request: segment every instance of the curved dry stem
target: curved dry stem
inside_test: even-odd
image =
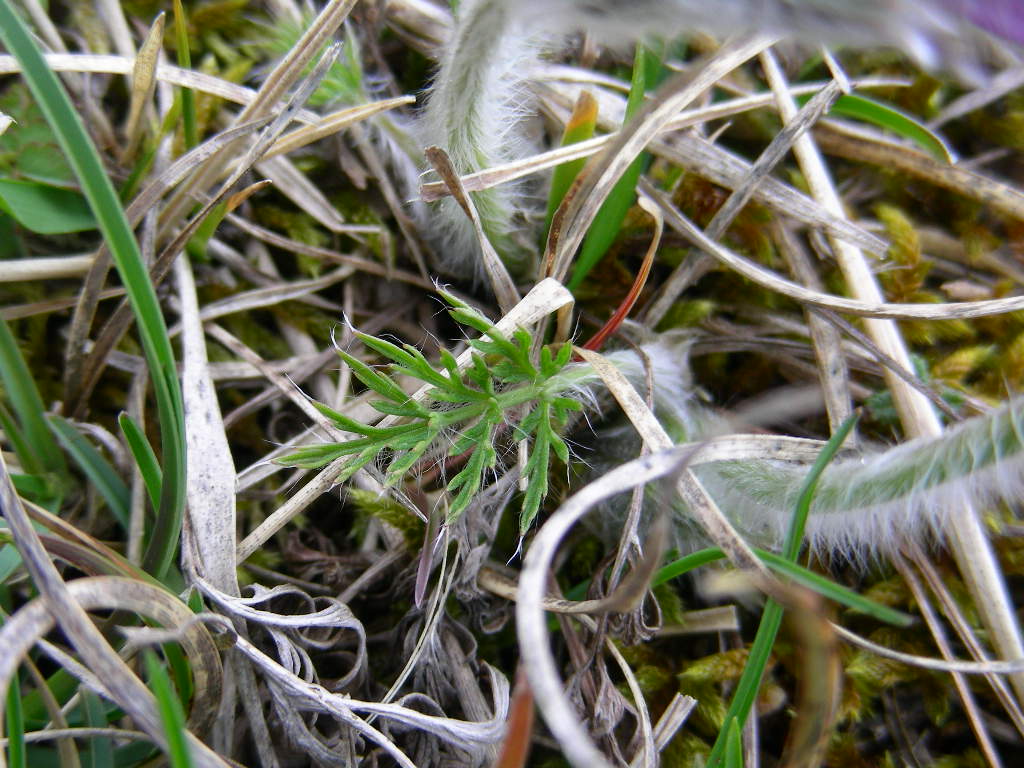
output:
[[[91,577],[74,580],[66,585],[69,596],[84,610],[126,610],[154,619],[166,627],[177,628],[173,638],[179,642],[190,661],[197,696],[189,717],[188,726],[191,731],[201,733],[208,731],[216,714],[221,688],[222,669],[216,645],[203,625],[196,622],[193,612],[175,597],[159,587],[144,582],[118,577]],[[55,627],[56,623],[52,610],[44,598],[37,598],[13,613],[0,630],[0,688],[6,689],[23,658],[31,648]],[[6,703],[0,702],[0,716]],[[152,739],[154,733],[147,731],[147,737]],[[118,693],[107,688],[112,696]],[[219,760],[210,764],[223,765]]]
[[[801,303],[845,313],[872,318],[937,320],[970,319],[1024,310],[1024,296],[971,302],[956,302],[936,305],[880,303],[840,298],[811,290],[785,279],[739,255],[712,240],[687,218],[659,190],[642,180],[643,189],[660,207],[669,225],[699,248],[724,264],[762,287],[789,297]]]
[[[610,764],[592,741],[565,693],[549,644],[550,639],[543,611],[543,606],[550,567],[559,544],[571,527],[595,505],[615,495],[652,481],[670,476],[684,469],[694,450],[687,447],[674,447],[650,454],[622,465],[582,489],[567,500],[540,529],[526,555],[520,580],[516,613],[518,639],[524,667],[543,717],[571,763],[579,768],[609,768]]]
[[[944,672],[954,672],[977,675],[997,674],[1002,675],[1014,675],[1024,673],[1024,659],[1005,661],[997,660],[976,662],[972,661],[939,659],[904,653],[882,646],[836,624],[831,624],[834,631],[843,639],[851,644],[869,651],[880,656],[919,668]]]

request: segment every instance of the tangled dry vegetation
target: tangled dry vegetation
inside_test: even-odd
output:
[[[698,483],[700,462],[776,459],[805,467],[846,438],[846,449],[935,436],[1024,388],[1024,165],[1024,71],[1009,53],[992,52],[993,73],[974,89],[920,70],[896,51],[841,51],[836,60],[759,37],[606,50],[581,35],[523,69],[526,84],[513,95],[529,139],[518,160],[468,175],[464,148],[424,150],[420,100],[454,27],[447,4],[418,0],[329,0],[317,17],[296,0],[204,0],[162,17],[157,0],[0,3],[0,111],[14,120],[0,139],[0,500],[6,525],[0,532],[0,670],[10,765],[499,765],[757,766],[1010,765],[1024,755],[1024,656],[1016,614],[1024,566],[1019,509],[1019,407],[1006,409],[1011,427],[961,451],[996,489],[973,511],[974,479],[924,536],[869,529],[803,553],[796,525],[775,556],[733,529],[745,510],[719,509]],[[98,156],[63,111],[47,71],[58,72]],[[664,418],[681,401],[700,405],[704,432]],[[470,221],[464,237],[435,226],[442,213]],[[501,225],[494,218],[511,193],[527,201]],[[47,58],[36,60],[14,17],[21,15]],[[675,520],[681,495],[693,519]]]

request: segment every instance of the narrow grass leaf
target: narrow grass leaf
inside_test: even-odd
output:
[[[726,715],[725,723],[736,720],[741,724],[745,722],[755,701],[783,616],[783,607],[774,600],[767,600],[757,633],[749,651],[748,660],[737,686]],[[820,477],[856,423],[858,417],[854,415],[843,422],[823,448],[808,474],[800,494],[797,505],[783,544],[783,558],[794,562],[800,549],[807,516]],[[727,731],[721,730],[706,763],[711,768],[718,768],[722,763],[728,739]]]
[[[651,583],[652,588],[659,586],[690,571],[725,557],[723,551],[717,547],[709,547],[676,559],[661,568],[655,575]]]
[[[573,268],[567,287],[573,292],[607,252],[617,237],[627,214],[636,199],[636,185],[642,172],[650,162],[649,153],[641,153],[626,170],[602,205],[587,234]],[[642,45],[637,45],[630,91],[627,102],[625,118],[628,122],[643,103],[648,84],[654,85],[661,68],[660,58],[650,49]]]
[[[90,442],[67,420],[58,416],[51,416],[49,420],[51,427],[65,449],[107,503],[112,513],[127,532],[130,525],[130,513],[131,494],[128,487],[110,464]]]
[[[738,719],[734,717],[727,721],[727,727],[726,729],[727,737],[724,760],[725,768],[743,768],[744,762],[741,734]]]
[[[196,693],[193,670],[189,662],[189,657],[176,642],[162,643],[161,648],[170,669],[170,678],[178,694],[179,706],[186,702],[195,701],[193,698]],[[147,624],[151,626],[159,626],[156,622],[146,619]],[[200,605],[199,610],[193,609],[195,613],[201,612],[205,607]]]
[[[799,553],[808,516],[818,482],[825,469],[832,460],[857,422],[859,416],[855,414],[846,419],[826,443],[809,472],[800,493],[795,511],[783,543],[782,556],[785,560],[795,561]]]
[[[40,108],[54,132],[88,199],[126,290],[139,327],[139,335],[153,382],[161,431],[164,480],[156,522],[143,559],[144,568],[159,578],[166,573],[178,545],[185,497],[185,453],[183,408],[174,357],[163,316],[136,240],[102,162],[82,122],[54,73],[50,70],[29,31],[8,0],[0,0],[0,40],[21,65],[23,74]]]
[[[3,405],[0,400],[0,429],[18,457],[24,467],[39,467],[40,463],[35,456],[35,452],[8,410]],[[11,472],[11,477],[19,493],[23,495],[29,493],[34,500],[45,499],[50,503],[54,502],[57,494],[53,484],[45,474],[28,474]]]
[[[0,547],[0,584],[6,584],[7,579],[22,565],[22,558],[16,547],[8,543]]]
[[[174,0],[173,6],[178,66],[185,71],[191,70],[191,60],[188,36],[187,20],[181,0]],[[190,150],[198,144],[198,137],[196,117],[195,96],[192,89],[183,87],[180,91],[181,101],[181,113],[186,151]]]
[[[207,251],[209,241],[229,211],[227,201],[222,201],[213,207],[208,214],[198,225],[195,232],[186,245],[186,251],[193,260],[199,262],[206,262],[210,260]]]
[[[162,491],[163,476],[159,463],[150,443],[141,429],[127,413],[122,412],[118,417],[118,421],[127,442],[130,451],[140,472],[149,497],[154,510],[158,510]]]
[[[850,589],[774,553],[755,548],[753,553],[777,574],[784,576],[830,600],[883,622],[902,627],[915,623],[913,617],[869,599]],[[726,558],[719,547],[710,547],[677,559],[662,567],[654,576],[651,587],[656,587],[705,564]]]
[[[598,113],[598,103],[590,92],[584,91],[578,98],[564,132],[560,146],[568,146],[594,137]],[[545,242],[555,212],[564,199],[573,182],[585,165],[586,158],[580,158],[558,166],[553,170],[548,199],[548,206],[544,237]]]
[[[185,736],[185,719],[181,702],[172,687],[166,671],[152,651],[147,651],[144,655],[149,685],[156,699],[159,713],[164,726],[167,739],[167,755],[172,768],[191,768],[193,764]]]
[[[181,108],[179,99],[176,99],[162,120],[157,134],[149,144],[148,148],[137,157],[133,166],[119,193],[120,198],[125,205],[134,198],[139,187],[148,174],[156,158],[158,147],[164,138],[174,130],[180,119]]]
[[[913,143],[939,161],[948,164],[954,163],[956,159],[955,153],[943,138],[928,128],[914,117],[880,101],[854,94],[843,94],[837,98],[829,111],[829,115],[846,117],[864,122],[889,131]],[[812,97],[807,95],[796,99],[801,106]]]
[[[101,698],[90,689],[82,686],[80,693],[81,710],[83,715],[83,720],[88,727],[100,729],[108,727],[109,721],[106,708]],[[114,764],[113,747],[110,738],[98,737],[92,737],[89,748],[84,754],[86,758],[86,764],[94,768],[108,768]]]
[[[20,429],[22,450],[18,457],[26,471],[33,474],[51,472],[66,476],[67,469],[62,452],[47,425],[44,406],[33,378],[6,322],[0,317],[0,380],[13,409]]]
[[[8,764],[10,768],[27,768],[25,737],[25,726],[19,680],[16,674],[12,679],[7,691],[6,722],[6,731],[8,740],[7,751]]]

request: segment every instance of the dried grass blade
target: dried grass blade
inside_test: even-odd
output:
[[[329,48],[311,74],[296,91],[288,108],[276,116],[257,138],[253,145],[241,160],[232,174],[222,184],[218,191],[163,250],[150,269],[153,284],[160,284],[169,270],[174,260],[216,207],[229,196],[233,187],[276,139],[288,124],[295,108],[301,105],[321,80],[338,54],[339,46],[335,45]],[[105,325],[82,369],[78,400],[80,404],[96,385],[108,354],[127,329],[129,317],[123,303]]]
[[[821,125],[815,133],[815,141],[822,150],[832,155],[879,166],[890,171],[899,171],[981,203],[992,210],[1017,221],[1024,221],[1024,194],[1011,186],[961,165],[944,163],[919,150],[895,143],[880,135],[859,127],[853,127],[830,121]]]
[[[737,567],[759,575],[764,585],[770,585],[775,581],[747,544],[727,519],[693,473],[684,467],[675,487],[709,537],[725,551],[730,559]],[[672,441],[651,410],[619,369],[595,352],[576,347],[576,352],[586,361],[591,364],[650,450],[655,451],[664,451],[673,447]]]
[[[252,102],[258,93],[254,90],[202,72],[182,69],[162,62],[158,67],[156,74],[158,80],[171,85],[188,88],[227,100],[244,106]],[[56,53],[47,53],[43,58],[54,72],[111,74],[130,75],[135,59],[131,57],[111,55]],[[0,55],[0,74],[14,74],[22,70],[14,56]],[[296,115],[296,119],[303,123],[314,124],[320,120],[320,116],[308,110],[300,110]]]
[[[520,299],[517,289],[504,263],[487,237],[473,201],[462,187],[459,177],[447,154],[439,147],[433,146],[425,149],[425,155],[446,184],[457,202],[471,222],[479,243],[484,270],[490,282],[490,286],[503,313],[508,313]]]
[[[344,233],[351,227],[318,187],[285,156],[281,155],[276,157],[261,159],[255,166],[258,172],[272,180],[279,192],[294,202],[299,209],[303,210],[331,232]],[[382,238],[386,238],[385,229],[379,228]]]
[[[38,280],[42,281],[70,277],[78,277],[88,272],[94,261],[94,255],[80,255],[76,256],[66,256],[27,258],[15,260],[3,260],[0,264],[0,283]]]
[[[285,93],[301,76],[306,66],[324,47],[355,5],[356,0],[330,0],[296,44],[269,74],[254,97],[246,105],[235,119],[235,125],[266,115],[276,110]],[[190,189],[172,199],[161,217],[165,226],[179,221],[190,205],[189,191],[195,190],[201,193],[211,186],[229,159],[233,145],[228,145],[199,170],[189,185]]]
[[[605,637],[605,646],[609,653],[619,666],[632,696],[638,719],[641,742],[638,752],[631,764],[636,764],[650,768],[657,768],[659,761],[652,723],[643,690],[631,668],[614,641],[610,637]]]
[[[463,174],[460,178],[467,192],[475,192],[487,189],[554,168],[558,169],[589,157],[600,151],[616,137],[618,133],[617,127],[614,132],[587,139],[471,173]],[[667,123],[660,136],[714,120],[726,118],[771,105],[772,100],[769,94],[753,94],[743,97],[685,110]],[[447,185],[440,181],[422,183],[419,188],[420,198],[425,202],[433,202],[450,195]],[[907,82],[890,79],[862,79],[854,82],[859,87],[899,87]],[[821,90],[822,84],[801,83],[790,89],[794,94],[811,95]],[[660,137],[652,143],[651,150],[656,153],[673,151]],[[807,205],[814,205],[811,200],[804,198]],[[680,137],[672,136],[673,142]]]
[[[83,401],[91,389],[93,375],[85,369],[96,364],[85,359],[84,352],[88,333],[94,317],[97,304],[105,295],[101,289],[110,266],[109,250],[106,245],[100,245],[76,301],[65,350],[64,399],[66,413],[80,414]],[[241,125],[218,134],[180,158],[143,189],[126,209],[125,214],[131,226],[136,226],[146,212],[155,206],[166,191],[182,180],[196,167],[229,143],[263,126],[269,118]],[[150,272],[155,281],[155,265]],[[94,351],[90,359],[94,360],[98,355]]]
[[[301,127],[283,136],[272,145],[264,157],[269,159],[280,154],[286,154],[314,142],[332,135],[350,126],[376,115],[398,107],[415,103],[415,96],[399,96],[337,111],[325,116],[315,124]]]
[[[175,263],[178,293],[181,306],[182,336],[182,384],[185,413],[185,430],[187,449],[187,517],[183,553],[192,568],[222,591],[238,595],[239,588],[233,557],[236,545],[235,472],[206,352],[206,344],[194,279],[188,259],[178,258]]]
[[[950,672],[965,714],[982,752],[992,768],[1001,768],[1002,763],[982,716],[982,712],[965,676],[959,672]],[[895,562],[896,568],[909,587],[937,646],[943,657],[948,660],[953,658],[953,651],[945,630],[922,584],[907,562],[901,557],[896,557]]]
[[[1018,675],[1024,672],[1024,659],[1009,660],[970,661],[955,659],[940,659],[905,653],[891,649],[867,639],[841,626],[833,624],[833,628],[837,635],[850,644],[869,651],[879,656],[918,668],[943,672],[957,672],[966,674],[983,675],[995,674],[1004,675]]]
[[[988,660],[988,656],[938,570],[915,544],[909,551],[932,592],[939,600],[943,611],[960,638],[975,659],[982,661]],[[1004,680],[996,675],[988,675],[987,679],[1019,733],[1024,734],[1024,714]]]
[[[154,21],[136,57],[131,79],[131,94],[129,112],[124,131],[127,142],[120,156],[120,164],[127,164],[134,154],[141,139],[143,129],[142,120],[143,113],[155,90],[156,82],[156,71],[163,39],[163,33],[165,22],[165,14],[161,11]]]
[[[83,610],[126,610],[151,619],[173,631],[174,640],[180,644],[190,663],[196,697],[189,718],[189,729],[204,734],[211,726],[222,684],[222,673],[219,652],[207,629],[184,603],[160,586],[118,576],[102,576],[77,579],[66,585],[69,594]],[[7,631],[11,655],[19,659],[39,640],[52,630],[56,622],[45,600],[40,599],[27,604],[8,619],[14,625]]]

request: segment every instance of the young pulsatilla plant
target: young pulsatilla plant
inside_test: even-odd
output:
[[[567,35],[584,30],[600,42],[615,45],[635,42],[647,36],[672,37],[695,31],[726,35],[757,31],[800,40],[803,44],[828,43],[870,47],[894,44],[929,68],[952,70],[966,80],[980,78],[979,51],[986,36],[1024,44],[1024,4],[1017,0],[745,0],[462,0],[458,7],[456,25],[427,98],[418,133],[423,145],[436,144],[447,151],[458,173],[468,174],[520,158],[530,147],[522,129],[529,101],[528,77],[542,53],[560,48]],[[543,220],[517,185],[504,185],[473,194],[484,231],[506,263],[522,272],[528,269],[533,248],[527,222]],[[453,273],[480,272],[475,230],[453,199],[440,200],[426,224],[438,241],[444,269]]]
[[[353,440],[307,447],[281,459],[282,464],[317,469],[344,455],[352,456],[337,480],[342,481],[383,454],[389,457],[385,473],[385,485],[398,483],[425,461],[459,457],[464,460],[462,468],[446,482],[451,495],[447,518],[451,523],[472,503],[487,473],[495,469],[499,456],[497,445],[507,431],[513,441],[529,441],[528,457],[521,471],[526,485],[520,512],[520,527],[524,531],[530,526],[546,494],[551,455],[568,462],[568,447],[560,434],[570,411],[581,409],[581,401],[571,393],[594,375],[578,366],[568,366],[572,348],[567,343],[556,350],[544,345],[536,362],[530,358],[534,337],[522,328],[507,336],[472,308],[447,295],[451,316],[463,325],[485,336],[471,341],[471,363],[461,370],[453,354],[442,348],[438,366],[431,364],[417,348],[407,344],[400,347],[383,339],[359,333],[355,336],[368,348],[389,361],[389,374],[411,377],[429,386],[422,401],[412,399],[386,374],[371,367],[346,352],[337,351],[356,377],[383,399],[371,400],[372,407],[398,423],[378,426],[365,425],[316,402],[316,407],[339,428],[360,436]]]

